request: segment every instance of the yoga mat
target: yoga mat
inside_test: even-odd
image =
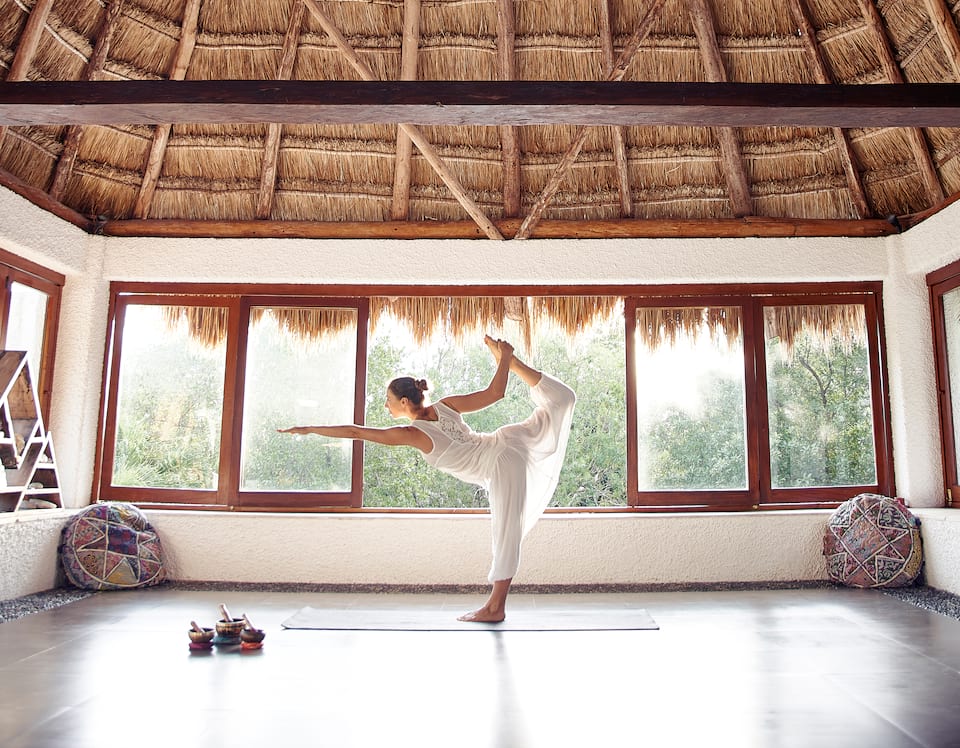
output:
[[[637,608],[623,608],[581,609],[575,608],[515,609],[509,610],[505,621],[498,623],[474,623],[457,621],[458,613],[451,609],[428,609],[314,608],[308,606],[303,608],[281,623],[282,627],[288,629],[341,630],[435,631],[554,631],[655,630],[660,628],[645,609]]]

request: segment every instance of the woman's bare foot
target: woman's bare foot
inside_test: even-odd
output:
[[[499,364],[505,350],[510,352],[511,356],[513,353],[513,346],[507,342],[499,339],[494,339],[489,335],[485,335],[484,342],[490,350],[496,362]]]
[[[469,622],[495,623],[502,622],[505,618],[505,612],[503,609],[497,610],[484,606],[484,607],[458,617],[458,621]]]

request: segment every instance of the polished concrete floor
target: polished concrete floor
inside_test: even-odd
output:
[[[659,624],[660,630],[584,632],[424,632],[283,630],[279,623],[303,606],[441,606],[454,617],[481,601],[475,596],[196,591],[158,588],[104,594],[0,624],[0,747],[13,748],[146,746],[224,748],[312,746],[529,748],[639,746],[705,746],[734,748],[960,746],[960,621],[877,592],[827,588],[801,590],[552,595],[515,595],[513,605],[560,609],[615,608],[626,603],[643,605]],[[262,651],[195,655],[188,650],[189,621],[212,626],[220,601],[268,632]]]

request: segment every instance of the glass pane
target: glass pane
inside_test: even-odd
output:
[[[551,506],[626,506],[626,431],[623,316],[621,308],[607,320],[579,332],[574,340],[548,323],[539,323],[533,333],[533,352],[524,349],[522,333],[511,328],[490,333],[513,341],[518,355],[528,363],[561,379],[576,391],[578,399],[564,464]],[[472,391],[487,386],[495,368],[481,331],[459,341],[440,333],[425,344],[417,343],[406,327],[382,317],[369,344],[366,423],[377,426],[397,425],[384,406],[387,384],[396,376],[408,375],[428,379],[432,403],[448,395]],[[487,496],[481,488],[459,481],[427,466],[416,450],[365,444],[364,506],[444,507],[455,508],[487,507]],[[511,377],[505,399],[488,408],[464,417],[476,431],[491,432],[503,424],[525,419],[534,408],[526,386],[516,377]]]
[[[701,490],[742,490],[747,488],[744,360],[739,308],[692,308],[641,308],[637,310],[636,370],[637,374],[638,486],[640,491]]]
[[[31,376],[35,386],[38,382],[40,369],[48,295],[41,291],[14,281],[10,289],[10,308],[6,336],[6,349],[27,351]]]
[[[851,304],[768,307],[764,310],[766,344],[771,480],[773,488],[867,485],[876,483],[876,474],[870,377],[864,306]]]
[[[271,490],[347,492],[351,491],[352,441],[307,435],[279,434],[276,429],[296,425],[321,425],[353,423],[356,386],[356,357],[357,313],[355,309],[324,308],[256,307],[251,310],[246,366],[241,467],[241,489],[246,490]]]
[[[956,464],[960,466],[960,439],[956,432],[960,425],[960,289],[955,289],[942,295],[946,346],[948,377],[954,429],[953,441],[955,453]]]
[[[226,310],[217,308],[144,305],[128,305],[124,318],[117,413],[117,428],[112,485],[129,486],[198,489],[216,489],[218,478],[226,344],[214,332],[225,328]]]

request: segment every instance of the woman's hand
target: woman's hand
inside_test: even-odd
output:
[[[301,434],[306,434],[311,433],[311,427],[301,426],[290,427],[276,430],[280,433]]]

